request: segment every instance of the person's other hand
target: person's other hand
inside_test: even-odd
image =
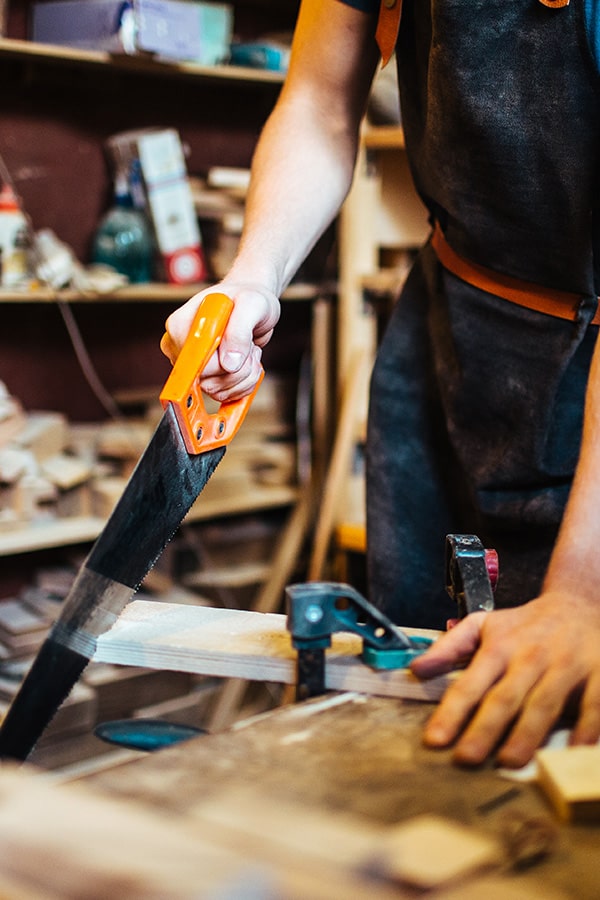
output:
[[[454,756],[456,763],[479,765],[498,748],[495,760],[501,765],[514,768],[525,765],[543,743],[571,700],[578,700],[578,713],[570,740],[572,744],[592,744],[600,739],[600,604],[586,598],[564,593],[544,593],[535,600],[518,608],[471,614],[438,640],[427,653],[413,661],[410,669],[422,679],[450,671],[466,659],[471,658],[469,665],[450,686],[424,729],[424,742],[431,747],[446,747],[454,743]]]
[[[218,402],[225,402],[238,399],[252,392],[260,377],[262,350],[270,339],[280,314],[280,305],[276,296],[262,287],[224,282],[196,294],[169,316],[166,323],[166,333],[161,341],[161,349],[173,364],[187,336],[200,302],[205,295],[212,292],[223,292],[233,300],[234,307],[218,350],[206,366],[201,378],[202,390]]]

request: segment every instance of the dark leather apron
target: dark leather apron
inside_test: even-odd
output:
[[[385,333],[373,375],[367,448],[369,598],[400,624],[441,627],[455,611],[443,592],[444,543],[447,532],[475,532],[501,555],[497,605],[522,604],[536,595],[553,545],[579,453],[585,388],[597,330],[590,323],[595,314],[599,289],[600,80],[586,44],[581,0],[556,9],[534,0],[404,0],[397,52],[403,116],[408,151],[417,188],[452,248],[466,259],[495,272],[576,296],[571,320],[524,308],[472,285],[442,266],[429,243],[421,252]]]

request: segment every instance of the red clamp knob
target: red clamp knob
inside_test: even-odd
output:
[[[485,549],[485,563],[492,591],[495,591],[497,586],[499,575],[499,559],[497,551],[493,549]]]

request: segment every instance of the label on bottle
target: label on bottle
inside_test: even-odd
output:
[[[25,218],[19,210],[0,211],[0,248],[2,263],[1,283],[3,287],[13,287],[25,282],[29,275],[29,271],[27,247],[28,243],[27,236],[27,226]]]
[[[173,253],[164,255],[165,266],[169,282],[176,284],[189,284],[203,281],[206,277],[206,269],[203,257],[200,248],[196,247],[191,247],[187,248],[180,248]]]

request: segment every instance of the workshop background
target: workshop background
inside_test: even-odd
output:
[[[428,235],[427,217],[409,178],[393,63],[377,73],[362,131],[353,187],[342,210],[283,295],[281,321],[263,356],[265,378],[227,453],[124,613],[94,642],[93,659],[78,679],[68,667],[55,681],[76,683],[21,769],[7,753],[0,764],[0,896],[13,899],[241,900],[430,897],[440,900],[591,900],[598,896],[598,820],[600,781],[597,747],[567,748],[568,731],[558,731],[525,772],[505,773],[490,763],[473,771],[453,766],[450,751],[426,750],[420,736],[430,709],[459,671],[420,683],[401,663],[388,667],[360,639],[368,629],[383,643],[389,634],[365,605],[364,441],[369,375],[378,342],[417,248]],[[43,646],[68,663],[71,649],[52,637],[76,577],[102,532],[164,413],[158,397],[171,369],[159,346],[166,318],[180,304],[227,273],[242,231],[252,152],[285,78],[298,0],[0,0],[0,306],[0,723]],[[354,616],[352,628],[321,639],[319,621],[331,615],[330,632]],[[303,603],[294,633],[285,595]],[[412,649],[438,636],[409,629]],[[476,537],[454,536],[473,562]],[[119,579],[96,573],[118,592]]]
[[[158,346],[166,316],[199,288],[225,275],[240,236],[252,152],[284,79],[298,3],[293,0],[239,0],[233,4],[172,0],[123,4],[114,0],[12,0],[3,3],[0,65],[5,91],[0,139],[0,245],[2,254],[0,368],[0,708],[7,708],[70,587],[77,570],[115,504],[160,416],[159,393],[170,369]],[[367,377],[377,337],[427,223],[407,174],[392,66],[378,78],[365,125],[355,187],[342,215],[319,243],[284,296],[281,322],[263,357],[266,376],[244,424],[211,482],[142,586],[141,595],[162,601],[281,612],[286,582],[328,576],[364,587],[364,489],[362,469]],[[221,683],[205,678],[92,665],[34,752],[36,763],[52,769],[111,752],[91,731],[102,719],[154,713],[212,730],[281,701],[280,687],[248,684],[224,698]]]

